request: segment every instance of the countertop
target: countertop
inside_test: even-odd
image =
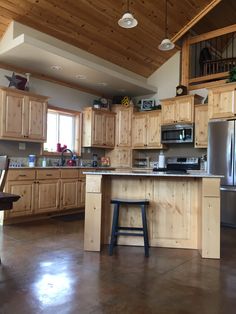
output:
[[[199,170],[190,170],[186,173],[182,174],[173,174],[161,172],[154,172],[151,170],[130,170],[124,171],[119,170],[115,171],[111,170],[105,170],[101,171],[98,171],[94,172],[88,171],[84,171],[83,174],[98,175],[103,175],[124,176],[139,176],[160,177],[185,177],[190,178],[188,177],[208,178],[219,178],[224,177],[221,175],[216,175],[208,174],[207,172]]]
[[[46,169],[89,169],[93,170],[92,169],[97,171],[98,170],[113,170],[116,168],[112,167],[100,167],[82,166],[50,166],[44,167],[40,166],[32,167],[24,166],[20,166],[22,167],[9,167],[10,170],[30,169],[34,170],[35,169],[41,169],[39,170]]]

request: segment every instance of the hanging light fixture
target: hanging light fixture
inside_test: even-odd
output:
[[[119,26],[123,27],[124,28],[132,28],[136,26],[137,26],[138,22],[130,12],[129,9],[129,0],[127,0],[127,12],[123,14],[122,18],[118,21]]]
[[[165,0],[165,37],[162,41],[160,45],[158,46],[159,50],[163,51],[167,51],[172,50],[175,46],[175,45],[169,38],[168,40],[167,33],[168,29],[167,24],[167,0]]]

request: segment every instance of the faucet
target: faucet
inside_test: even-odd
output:
[[[73,159],[73,152],[69,149],[68,148],[64,148],[61,153],[61,160],[60,165],[63,166],[64,166],[66,160],[64,156],[64,153],[68,151],[68,153],[69,151],[71,155],[71,159]]]

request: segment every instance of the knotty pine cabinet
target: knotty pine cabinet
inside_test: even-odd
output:
[[[115,113],[110,112],[110,111],[92,108],[86,108],[83,112],[83,147],[88,147],[113,148],[115,144]]]
[[[154,110],[156,111],[146,112],[138,112],[133,114],[132,129],[132,147],[140,149],[144,148],[145,149],[149,149],[162,148],[163,146],[161,143],[161,115],[162,115],[160,110]]]
[[[187,95],[183,96],[180,96],[168,99],[165,99],[161,101],[162,109],[162,125],[166,125],[180,123],[193,123],[194,121],[194,105],[201,102],[203,98],[201,96],[197,95]]]
[[[74,208],[83,207],[85,202],[85,177],[82,177],[81,172],[80,170],[76,169],[62,169],[61,172],[61,185],[60,208],[64,210],[65,209],[70,209]]]
[[[0,120],[1,124],[0,131],[0,139],[16,140],[36,142],[43,142],[46,140],[47,122],[47,97],[35,95],[28,92],[18,90],[14,90],[7,88],[1,88],[0,91],[1,95],[0,102]]]
[[[209,119],[226,118],[230,118],[235,116],[236,114],[236,83],[229,83],[227,84],[221,85],[214,87],[208,89],[208,113]]]
[[[4,219],[8,220],[19,217],[19,218],[54,212],[75,208],[80,208],[85,206],[85,175],[83,175],[81,170],[75,169],[34,169],[10,169],[8,173],[5,191],[22,196],[19,200],[13,204],[13,210],[4,212]]]
[[[208,144],[208,105],[206,104],[204,105],[196,105],[195,108],[195,148],[206,148]]]
[[[115,122],[115,148],[112,150],[106,151],[106,156],[110,158],[110,162],[112,167],[121,168],[128,168],[132,167],[132,122],[133,106],[125,107],[121,105],[112,105],[112,112],[116,113]]]

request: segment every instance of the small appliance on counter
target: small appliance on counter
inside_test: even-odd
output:
[[[171,174],[186,174],[187,172],[187,170],[200,170],[200,158],[196,157],[167,157],[166,160],[166,168],[154,168],[153,171],[155,171],[159,172],[159,171]]]
[[[133,167],[140,168],[148,168],[150,165],[149,161],[149,157],[145,157],[143,158],[135,158],[133,163]]]

